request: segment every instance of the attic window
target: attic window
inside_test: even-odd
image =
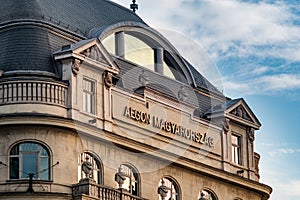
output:
[[[127,60],[137,64],[138,65],[166,76],[173,79],[180,80],[176,74],[177,73],[175,69],[172,65],[173,63],[168,60],[168,55],[165,50],[161,47],[156,45],[148,45],[152,41],[148,41],[144,38],[139,38],[128,33],[124,32],[116,32],[118,33],[112,34],[105,38],[102,42],[105,47],[110,53]]]

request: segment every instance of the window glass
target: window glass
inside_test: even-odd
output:
[[[123,56],[125,59],[135,63],[148,69],[152,71],[155,71],[155,53],[153,47],[149,46],[147,43],[140,39],[131,35],[125,33],[124,36],[124,47],[125,47]],[[116,54],[116,43],[115,34],[112,34],[105,38],[104,38],[102,42],[105,47],[110,53],[115,54]],[[170,66],[167,62],[163,61],[163,74],[168,77],[173,79],[177,79],[176,78],[170,68]]]
[[[236,135],[232,135],[231,137],[232,147],[232,162],[233,162],[240,165],[242,164],[241,153],[241,137]]]
[[[95,82],[87,79],[83,79],[83,111],[86,112],[93,114],[95,114]]]
[[[29,142],[18,144],[11,149],[10,154],[10,179],[18,179],[20,178],[25,179],[29,179],[29,174],[33,174],[34,179],[46,180],[50,180],[50,160],[49,162],[50,157],[48,152],[46,148],[41,145],[37,143]]]
[[[115,54],[115,36],[116,35],[112,34],[110,35],[103,40],[102,43],[105,47],[109,53],[114,54]]]
[[[125,34],[125,59],[129,60],[139,65],[147,68],[153,71],[154,71],[154,50],[144,42],[141,40],[137,38],[127,34]]]

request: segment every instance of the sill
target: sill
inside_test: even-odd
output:
[[[29,179],[9,179],[11,180],[6,180],[6,183],[12,183],[10,184],[17,183],[28,183],[29,181]],[[51,180],[33,180],[33,184],[36,183],[53,183],[53,181]]]

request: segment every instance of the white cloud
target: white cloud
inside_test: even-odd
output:
[[[280,191],[284,191],[284,192],[286,196],[287,194],[292,197],[298,197],[299,200],[300,198],[300,189],[299,191],[300,185],[300,180],[289,180],[288,182],[284,182],[284,184],[279,184],[280,190]]]
[[[149,25],[159,30],[162,29],[170,30],[169,33],[164,33],[168,39],[172,37],[174,32],[181,33],[191,40],[200,45],[210,53],[212,59],[222,67],[223,63],[231,59],[237,59],[235,64],[241,66],[232,66],[238,69],[233,71],[230,65],[227,69],[223,68],[223,74],[225,73],[224,89],[228,91],[232,90],[237,91],[243,90],[241,94],[255,94],[260,92],[299,89],[300,85],[300,73],[291,75],[280,72],[276,74],[268,74],[273,66],[268,66],[268,61],[265,63],[257,63],[258,61],[263,62],[264,59],[275,59],[270,62],[276,62],[276,59],[282,59],[286,62],[277,65],[287,66],[290,62],[300,61],[300,27],[292,23],[300,18],[291,12],[292,5],[287,1],[275,1],[275,3],[268,3],[268,1],[261,1],[258,3],[254,3],[238,0],[176,0],[172,1],[166,0],[146,0],[144,1],[137,1],[139,8],[137,12]],[[190,52],[194,53],[194,48],[182,48],[182,40],[176,39],[171,41],[175,47],[179,48],[181,53],[189,57]],[[196,65],[201,73],[205,72],[211,67],[204,69],[207,63],[199,64],[199,59],[194,62],[192,58],[192,64]],[[126,0],[114,0],[129,8],[130,1]],[[250,60],[245,61],[246,58],[250,58]],[[227,75],[230,72],[232,76]]]
[[[274,75],[266,76],[262,77],[258,80],[259,84],[263,84],[265,86],[265,90],[283,90],[281,89],[287,90],[296,89],[300,89],[300,75],[281,74],[279,75]]]
[[[293,154],[300,153],[300,149],[286,148],[279,148],[281,149],[277,149],[273,151],[268,152],[270,153],[268,154],[273,157],[282,156],[288,154]]]
[[[234,80],[232,76],[223,78],[223,82],[224,88],[226,92],[234,94],[237,94],[241,96],[257,94],[270,94],[283,91],[287,92],[290,91],[300,90],[300,75],[294,74],[279,74],[277,75],[263,75],[259,77],[250,79],[243,80],[235,79]],[[255,71],[251,74],[260,73],[262,70],[263,72],[267,69],[263,68],[262,69],[258,68],[258,72]]]

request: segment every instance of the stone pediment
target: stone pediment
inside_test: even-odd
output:
[[[252,127],[258,130],[261,125],[259,121],[250,108],[244,100],[245,99],[235,99],[237,100],[232,100],[226,104],[228,104],[228,106],[225,111],[225,113],[226,117],[232,120],[236,121],[240,123],[245,124]]]
[[[111,56],[104,47],[100,41],[96,38],[93,39],[83,40],[77,43],[71,45],[63,46],[60,51],[54,53],[55,60],[61,60],[65,59],[72,58],[76,59],[83,63],[84,62],[90,65],[104,69],[113,73],[118,73],[119,69],[118,67]]]

